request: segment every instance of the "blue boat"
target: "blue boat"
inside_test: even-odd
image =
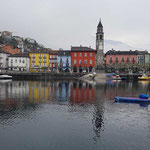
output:
[[[143,98],[139,98],[129,97],[115,97],[115,102],[130,102],[137,103],[135,102],[140,103],[144,103],[142,102],[146,103],[144,102],[150,102],[150,99],[146,98],[148,99]]]

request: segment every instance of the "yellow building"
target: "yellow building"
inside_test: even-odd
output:
[[[45,72],[49,71],[49,51],[46,49],[42,49],[40,50],[36,50],[32,51],[29,53],[30,59],[30,71],[33,72]]]

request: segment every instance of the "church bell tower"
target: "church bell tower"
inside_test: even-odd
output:
[[[100,70],[103,69],[104,69],[104,37],[103,26],[101,22],[101,21],[100,19],[98,26],[97,26],[96,41],[96,52],[97,50],[96,59],[96,69]]]

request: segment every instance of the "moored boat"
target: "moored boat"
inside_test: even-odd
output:
[[[0,79],[12,79],[12,76],[6,75],[0,75]]]
[[[121,80],[121,77],[118,75],[114,75],[113,77],[112,75],[112,80]]]
[[[135,102],[133,103],[138,102],[150,102],[150,99],[141,98],[129,97],[115,97],[115,102]]]
[[[108,79],[115,80],[122,80],[122,78],[118,75],[114,73],[109,73],[111,74],[106,74],[106,76]]]
[[[150,77],[146,75],[141,75],[143,76],[137,78],[140,80],[150,80]]]
[[[88,74],[89,77],[93,79],[95,78],[97,74],[95,73],[97,72],[93,72],[93,73]]]

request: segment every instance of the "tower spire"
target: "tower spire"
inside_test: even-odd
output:
[[[96,59],[96,68],[98,69],[102,69],[103,68],[103,64],[104,52],[103,53],[104,49],[104,37],[103,26],[101,22],[101,17],[100,19],[97,27],[96,40],[96,52],[97,50]]]
[[[103,28],[103,26],[101,22],[101,18],[100,17],[99,23],[97,27],[98,28]]]

